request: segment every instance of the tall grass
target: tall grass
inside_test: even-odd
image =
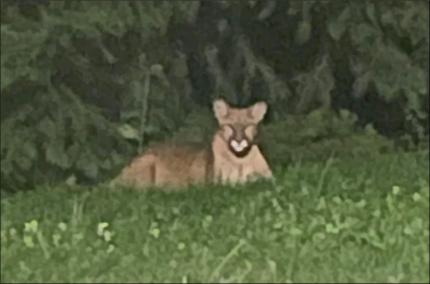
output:
[[[297,164],[276,170],[276,184],[260,182],[238,187],[209,186],[205,188],[194,187],[180,192],[168,193],[158,191],[140,192],[125,189],[116,191],[101,186],[96,188],[38,188],[32,191],[1,197],[1,282],[12,282],[243,282],[429,282],[429,167],[428,154],[397,154],[384,156],[372,161],[362,159]]]

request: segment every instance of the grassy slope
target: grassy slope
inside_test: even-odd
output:
[[[220,187],[196,188],[178,193],[114,191],[101,187],[90,190],[60,188],[52,189],[44,188],[1,198],[1,280],[6,282],[19,281],[99,281],[146,282],[150,281],[175,282],[187,281],[314,282],[353,281],[357,282],[378,281],[429,282],[429,204],[428,155],[400,155],[384,156],[374,161],[336,161],[330,163],[293,165],[278,173],[277,185],[259,183],[237,188]],[[99,223],[107,222],[108,226],[98,235]],[[32,220],[38,221],[37,229],[34,225],[24,224]]]

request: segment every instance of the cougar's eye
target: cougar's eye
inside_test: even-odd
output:
[[[245,130],[245,134],[248,139],[252,140],[255,136],[257,132],[256,126],[254,125],[250,125],[246,126]]]
[[[231,138],[233,136],[234,132],[234,131],[231,125],[224,125],[222,126],[223,134],[224,138],[227,140]]]

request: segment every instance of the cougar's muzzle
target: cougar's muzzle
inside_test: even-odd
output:
[[[233,125],[227,125],[223,127],[225,140],[228,144],[229,150],[236,156],[240,158],[244,157],[248,154],[252,147],[253,143],[254,136],[254,132],[252,129],[253,126]]]

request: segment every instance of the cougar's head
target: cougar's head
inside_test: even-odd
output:
[[[257,127],[263,118],[267,110],[267,104],[264,102],[259,102],[247,108],[235,108],[231,107],[222,99],[214,100],[213,107],[214,113],[220,127],[217,134],[226,142],[230,151],[237,157],[241,158],[246,156],[249,152],[254,144],[257,133]]]

